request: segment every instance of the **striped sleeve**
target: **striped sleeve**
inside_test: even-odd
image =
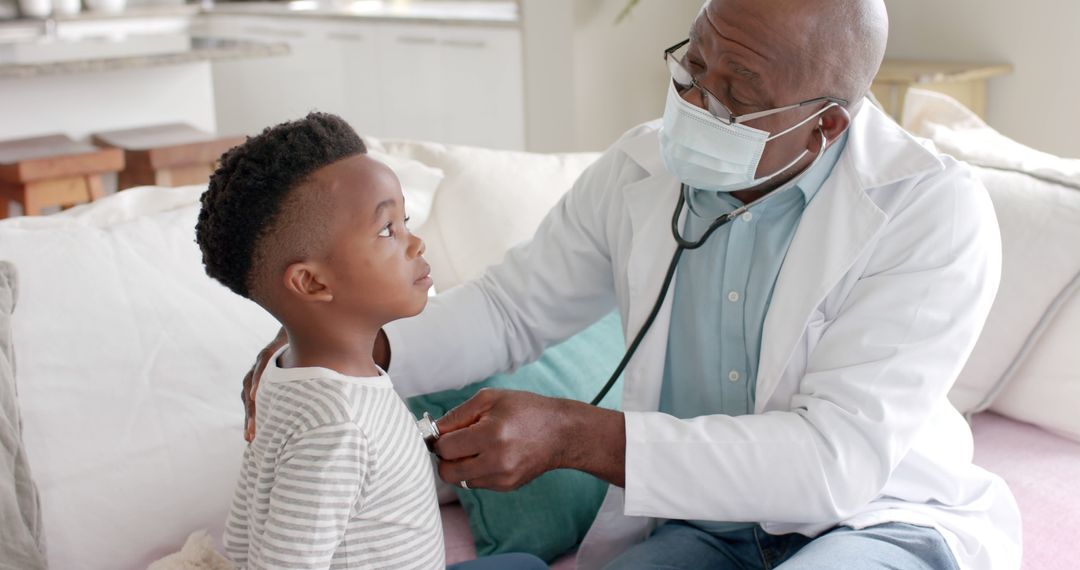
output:
[[[367,441],[361,429],[353,422],[321,426],[295,434],[285,446],[276,468],[276,474],[262,474],[275,478],[270,494],[268,516],[264,530],[259,567],[270,569],[329,569],[336,549],[344,536],[351,516],[359,506],[361,487],[367,471]]]

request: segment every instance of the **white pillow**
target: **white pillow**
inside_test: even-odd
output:
[[[933,140],[938,149],[945,153],[975,165],[1027,173],[1033,176],[1074,187],[1080,186],[1080,159],[1058,157],[1026,146],[1008,138],[987,125],[983,119],[951,97],[940,93],[913,88],[905,100],[902,123],[905,128],[917,135]]]
[[[1056,158],[1021,145],[995,132],[973,113],[945,95],[912,89],[906,97],[903,125],[916,135],[930,137],[942,150],[971,163],[993,199],[1001,228],[1003,249],[1002,284],[984,331],[949,398],[963,412],[974,413],[990,407],[1003,413],[1065,433],[1080,434],[1080,397],[1080,353],[1075,346],[1080,323],[1076,317],[1076,284],[1080,268],[1080,161]]]
[[[509,248],[531,238],[542,219],[572,185],[584,169],[597,159],[598,153],[545,154],[485,149],[472,147],[401,141],[375,141],[377,147],[393,155],[409,157],[441,170],[445,176],[437,194],[433,211],[428,223],[416,231],[427,243],[426,257],[431,264],[435,287],[442,291],[480,276],[487,267],[500,261]]]
[[[1047,319],[1046,327],[1025,358],[1019,361],[1014,377],[994,400],[991,409],[1004,415],[1040,426],[1076,441],[1080,441],[1080,295],[1075,284],[1072,293],[1055,314]]]

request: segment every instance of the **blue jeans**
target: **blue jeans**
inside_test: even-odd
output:
[[[607,566],[607,570],[757,569],[804,570],[846,569],[861,570],[957,570],[957,565],[942,536],[935,529],[900,523],[889,523],[856,530],[849,527],[838,527],[813,539],[797,534],[775,536],[764,532],[760,526],[714,535],[683,521],[670,521],[657,528],[647,540],[632,547]]]
[[[548,566],[544,561],[537,557],[529,554],[513,554],[495,555],[448,566],[446,570],[547,570]]]

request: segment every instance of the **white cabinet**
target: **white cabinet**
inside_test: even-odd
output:
[[[525,131],[521,36],[517,28],[471,25],[256,16],[210,15],[201,30],[209,35],[288,43],[293,51],[290,56],[257,61],[216,62],[214,74],[219,130],[223,132],[254,133],[277,122],[297,118],[314,109],[337,113],[350,122],[359,133],[385,138],[414,139],[511,149],[525,149]]]
[[[333,64],[341,82],[341,103],[337,111],[358,133],[384,137],[384,132],[381,89],[378,71],[377,38],[374,25],[353,24],[332,26],[327,32],[333,54],[326,57],[333,60]]]
[[[269,17],[246,17],[213,17],[205,33],[215,36],[229,37],[268,42],[284,42],[289,44],[291,53],[287,56],[257,60],[222,61],[215,63],[213,72],[219,132],[253,134],[266,127],[283,121],[300,117],[313,109],[341,113],[345,107],[344,80],[336,47],[319,22]]]
[[[445,90],[442,102],[443,129],[448,141],[461,144],[521,149],[525,148],[525,116],[521,38],[518,30],[502,29],[483,30],[447,27],[440,38],[441,66],[441,80]]]
[[[446,92],[454,87],[443,83],[439,29],[433,26],[413,25],[384,25],[379,28],[380,37],[379,68],[382,87],[384,132],[390,137],[411,139],[449,142],[443,123],[443,102]]]

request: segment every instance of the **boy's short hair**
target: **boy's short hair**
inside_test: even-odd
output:
[[[309,216],[284,214],[290,193],[304,182],[316,170],[353,155],[366,153],[366,147],[354,130],[341,118],[333,114],[313,112],[302,119],[278,124],[226,152],[210,179],[207,191],[201,197],[202,206],[196,227],[196,240],[200,247],[207,274],[242,296],[251,298],[256,286],[253,268],[261,263],[260,245],[268,234],[288,229]]]

